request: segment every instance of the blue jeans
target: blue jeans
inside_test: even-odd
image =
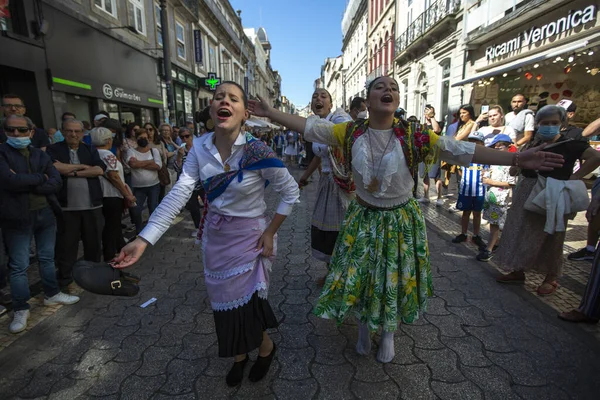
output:
[[[31,212],[29,222],[17,228],[3,228],[3,236],[9,260],[10,276],[10,284],[14,311],[29,309],[30,290],[27,274],[32,237],[35,237],[39,267],[39,271],[46,297],[51,297],[59,293],[54,261],[56,234],[57,230],[55,217],[50,207]]]
[[[136,227],[136,234],[140,233],[142,229],[142,213],[147,199],[148,206],[149,212],[151,215],[155,209],[158,205],[159,194],[160,192],[160,184],[155,184],[157,185],[146,187],[133,187],[133,193],[136,198],[137,206],[131,209],[130,211],[133,211],[133,220]]]

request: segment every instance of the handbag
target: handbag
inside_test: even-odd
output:
[[[139,291],[139,277],[115,268],[108,263],[102,262],[98,263],[82,260],[80,260],[73,265],[73,278],[80,287],[89,292],[102,295],[123,296],[135,296]]]
[[[535,203],[535,200],[541,192],[545,190],[546,186],[546,178],[540,175],[539,174],[535,185],[527,199],[524,206],[524,209],[542,215],[546,215],[546,209],[539,206]]]
[[[170,175],[167,167],[167,163],[163,161],[160,169],[158,173],[159,182],[161,186],[168,186],[171,182]],[[152,151],[153,151],[157,149],[152,149]],[[161,159],[162,161],[162,156]]]

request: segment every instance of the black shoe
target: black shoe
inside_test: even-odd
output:
[[[252,367],[249,374],[249,380],[252,382],[258,382],[266,376],[268,372],[274,356],[276,352],[276,346],[273,342],[273,348],[269,356],[264,357],[258,356],[256,361]]]
[[[590,252],[592,251],[587,250],[587,248],[583,248],[573,253],[569,254],[567,258],[570,260],[579,261],[591,261],[593,260],[595,256],[595,252]]]
[[[463,234],[461,234],[457,236],[452,240],[452,243],[461,243],[466,241],[467,239],[467,235]]]
[[[492,251],[492,253],[496,252],[499,247],[499,244],[495,245],[494,244]]]
[[[483,240],[480,236],[473,236],[472,238],[472,242],[476,245],[478,246],[479,250],[483,250],[487,247],[484,241]]]
[[[493,258],[493,256],[491,252],[490,252],[486,249],[487,250],[482,250],[476,257],[477,260],[480,261],[487,262]]]
[[[226,382],[228,386],[233,387],[237,386],[242,382],[243,378],[243,373],[246,365],[249,359],[248,353],[243,361],[235,362],[232,367],[228,373],[226,377]]]

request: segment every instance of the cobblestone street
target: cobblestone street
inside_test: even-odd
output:
[[[590,263],[567,263],[558,294],[543,300],[531,291],[537,278],[529,279],[525,286],[501,286],[494,281],[495,266],[475,261],[475,248],[470,245],[453,245],[450,241],[457,231],[458,216],[431,205],[423,207],[428,222],[435,295],[430,301],[428,312],[413,325],[403,325],[395,337],[396,358],[386,366],[375,361],[376,345],[368,358],[355,354],[356,326],[351,320],[337,328],[334,322],[314,317],[311,311],[319,294],[315,281],[325,273],[325,266],[310,257],[310,222],[317,186],[316,178],[302,193],[301,202],[279,231],[278,256],[271,275],[270,301],[282,325],[271,335],[280,348],[267,378],[254,384],[245,379],[239,388],[227,388],[224,379],[232,360],[218,358],[212,314],[206,294],[199,250],[190,236],[193,226],[187,211],[131,271],[142,276],[140,293],[134,298],[105,297],[84,293],[78,305],[56,308],[30,329],[0,351],[0,399],[214,399],[227,397],[241,399],[473,399],[596,399],[600,390],[600,346],[598,328],[573,325],[557,320],[556,312],[577,306],[589,272]],[[585,227],[579,218],[570,228],[566,252],[578,247]],[[279,199],[270,191],[269,200],[271,211]],[[145,308],[139,306],[153,297],[157,301]],[[3,317],[0,327],[5,334],[8,317]],[[294,170],[297,177],[303,172]]]

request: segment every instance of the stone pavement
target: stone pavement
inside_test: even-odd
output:
[[[475,261],[472,248],[449,244],[456,216],[427,207],[435,291],[427,312],[415,325],[403,325],[396,336],[396,359],[385,366],[374,361],[375,345],[370,358],[355,355],[356,328],[352,320],[338,327],[333,322],[314,317],[311,312],[319,293],[314,281],[325,272],[324,266],[310,258],[310,217],[317,185],[315,181],[303,191],[301,202],[280,230],[278,258],[271,276],[270,301],[282,324],[272,335],[280,348],[267,379],[255,384],[245,380],[239,388],[228,388],[223,380],[232,360],[218,358],[212,315],[206,295],[199,251],[190,235],[192,225],[188,217],[176,223],[132,271],[143,276],[139,295],[132,298],[114,298],[84,294],[79,304],[61,308],[0,352],[0,398],[80,399],[215,399],[219,398],[302,399],[349,399],[353,398],[396,399],[594,399],[599,391],[600,347],[596,338],[579,327],[559,321],[553,308],[523,288],[502,286],[493,282],[494,266]],[[146,308],[139,306],[153,296],[158,300]],[[271,194],[268,199],[272,210],[277,198]]]

